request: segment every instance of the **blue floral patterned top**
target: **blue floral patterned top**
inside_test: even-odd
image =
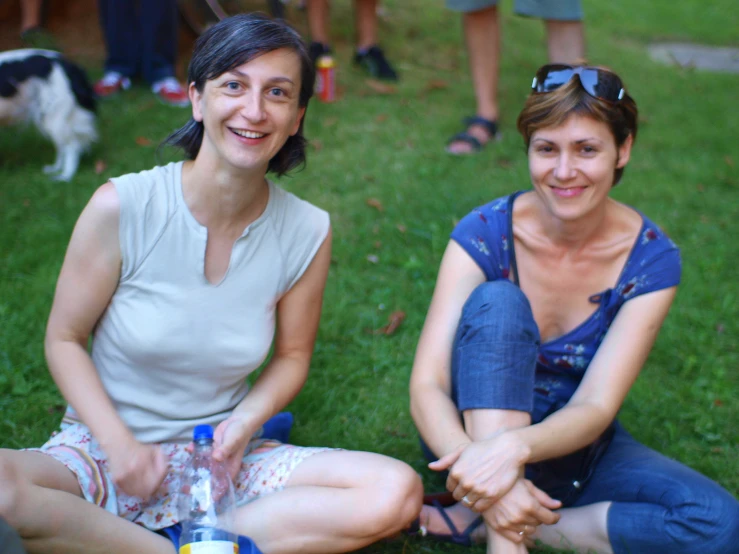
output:
[[[642,215],[643,224],[615,287],[590,297],[590,301],[599,305],[598,309],[573,331],[540,345],[536,371],[534,412],[531,417],[535,423],[564,406],[574,393],[599,346],[620,308],[627,301],[640,295],[678,285],[680,281],[681,265],[679,249],[659,227]],[[522,190],[510,196],[503,197],[475,209],[458,223],[451,236],[477,263],[490,281],[509,278],[511,267],[512,231],[509,227],[508,210]]]

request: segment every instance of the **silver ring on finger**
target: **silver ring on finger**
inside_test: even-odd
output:
[[[469,498],[465,495],[461,500],[461,501],[465,506],[470,507],[473,505],[473,501],[472,503]]]

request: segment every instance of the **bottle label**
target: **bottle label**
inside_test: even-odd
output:
[[[199,542],[186,544],[180,547],[179,554],[239,554],[239,549],[238,545],[230,541],[205,541],[203,542]]]

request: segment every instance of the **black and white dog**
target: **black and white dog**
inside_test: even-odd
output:
[[[80,155],[97,139],[94,92],[83,70],[67,60],[58,52],[34,49],[23,49],[0,52],[0,125],[10,125],[25,122],[33,122],[41,133],[50,139],[56,147],[56,159],[53,165],[43,167],[44,171],[57,180],[68,181],[73,177],[78,167]]]

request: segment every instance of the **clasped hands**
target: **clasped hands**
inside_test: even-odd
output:
[[[131,435],[126,439],[113,442],[113,446],[106,449],[112,478],[116,486],[129,495],[144,500],[148,500],[157,493],[167,475],[169,469],[166,457],[160,445],[141,443]],[[232,415],[217,426],[214,432],[214,446],[213,459],[224,463],[232,480],[236,477],[240,469],[245,450],[256,428],[251,420],[241,415]],[[191,453],[192,443],[187,448]]]
[[[428,466],[435,471],[450,470],[446,485],[456,500],[461,502],[472,510],[481,514],[488,525],[512,542],[521,543],[527,535],[533,534],[539,524],[555,524],[561,516],[552,511],[561,507],[561,502],[552,498],[522,477],[526,454],[526,448],[512,432],[503,432],[487,440],[466,443]]]

